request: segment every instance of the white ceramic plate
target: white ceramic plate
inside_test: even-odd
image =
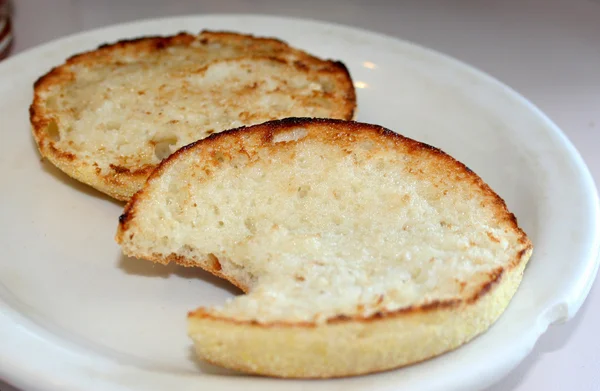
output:
[[[578,311],[596,275],[598,248],[598,201],[593,182],[578,153],[554,124],[526,100],[497,81],[461,63],[424,48],[365,31],[317,22],[278,18],[231,15],[175,18],[116,26],[72,36],[29,51],[0,64],[0,248],[0,376],[27,390],[180,390],[316,390],[461,390],[480,389],[497,380],[522,360],[551,322],[568,320]],[[108,41],[151,34],[165,34],[185,30],[196,32],[204,28],[234,30],[278,37],[318,55],[342,60],[350,69],[358,90],[359,120],[379,124],[446,150],[482,176],[504,199],[534,243],[535,251],[520,288],[505,314],[487,333],[456,351],[415,366],[370,376],[328,381],[289,381],[233,375],[193,359],[190,340],[186,336],[185,319],[186,311],[225,300],[234,292],[224,283],[198,270],[159,266],[122,257],[113,237],[122,205],[66,177],[47,163],[41,163],[29,131],[28,112],[34,79],[69,56]]]

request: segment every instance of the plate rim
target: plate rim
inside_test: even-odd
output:
[[[203,20],[218,19],[233,19],[237,18],[306,23],[313,23],[321,26],[366,34],[372,39],[382,39],[395,42],[436,57],[447,63],[465,70],[503,90],[519,103],[533,113],[560,141],[568,156],[574,164],[590,201],[593,226],[595,233],[593,240],[589,247],[587,265],[584,279],[578,283],[571,283],[570,292],[561,292],[564,297],[544,311],[544,320],[545,324],[541,324],[535,337],[528,345],[517,362],[506,371],[512,369],[533,347],[535,343],[551,324],[566,321],[574,317],[587,297],[596,278],[600,264],[600,201],[597,188],[592,175],[581,155],[564,132],[543,112],[534,104],[514,89],[493,76],[438,50],[431,49],[401,38],[357,27],[311,18],[302,18],[279,15],[243,13],[208,13],[143,19],[109,25],[79,32],[37,45],[7,59],[0,63],[0,72],[48,48],[59,46],[65,43],[97,36],[103,32],[169,21],[188,20],[197,20],[200,25]],[[65,390],[63,383],[58,388],[37,388],[38,382],[31,382],[17,376],[11,371],[7,371],[0,367],[0,378],[29,389]],[[4,301],[0,300],[0,330],[7,325],[2,319],[7,315]],[[99,354],[95,354],[95,359],[107,359]],[[9,316],[13,309],[8,307]],[[22,316],[16,311],[13,315]],[[22,326],[19,322],[13,326]],[[146,371],[145,367],[137,370]],[[3,352],[0,348],[0,359]],[[5,78],[1,76],[0,83]],[[108,383],[114,386],[119,384]]]

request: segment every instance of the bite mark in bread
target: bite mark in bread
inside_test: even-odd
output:
[[[291,118],[219,133],[180,149],[155,169],[144,188],[130,200],[121,218],[116,238],[126,254],[160,263],[176,262],[186,266],[198,266],[227,279],[247,293],[218,308],[200,308],[188,314],[189,333],[201,358],[225,367],[263,375],[306,378],[338,377],[376,372],[415,363],[459,347],[487,329],[501,315],[516,291],[533,247],[502,199],[471,170],[440,150],[375,125],[336,120]]]

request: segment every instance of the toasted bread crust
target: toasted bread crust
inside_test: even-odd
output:
[[[360,131],[363,138],[383,136],[395,144],[402,144],[409,147],[412,154],[423,153],[435,155],[442,163],[449,174],[462,179],[470,181],[485,194],[489,197],[497,216],[501,216],[503,220],[522,235],[522,242],[526,247],[531,245],[530,241],[518,225],[516,217],[508,209],[504,200],[500,197],[475,173],[465,165],[436,147],[414,140],[380,126],[352,121],[333,119],[309,118],[286,118],[279,120],[269,121],[259,125],[241,127],[212,135],[205,139],[199,140],[183,147],[161,162],[148,178],[149,181],[159,177],[164,171],[183,155],[199,148],[217,146],[221,138],[227,138],[234,139],[237,134],[246,134],[250,133],[259,134],[265,143],[269,143],[276,132],[291,128],[311,125],[335,128],[337,132],[333,138],[328,134],[322,135],[321,139],[328,142],[342,145],[355,142],[356,131]],[[125,231],[135,212],[136,198],[143,197],[144,189],[134,196],[126,205],[123,213],[119,219],[119,236]],[[117,242],[122,242],[118,235]],[[312,137],[319,137],[313,133]]]
[[[165,37],[157,36],[136,38],[102,45],[95,50],[72,56],[63,64],[54,68],[37,80],[34,85],[34,98],[29,111],[33,135],[41,154],[60,169],[70,176],[95,188],[119,200],[127,201],[144,183],[157,164],[145,161],[137,156],[127,156],[115,160],[107,167],[101,167],[95,160],[94,156],[103,154],[101,150],[92,153],[92,157],[84,157],[73,144],[60,143],[48,128],[57,125],[56,133],[64,135],[67,131],[60,125],[59,114],[46,102],[49,96],[60,94],[62,89],[78,82],[77,69],[85,68],[92,71],[104,67],[117,71],[126,64],[121,57],[145,58],[156,53],[167,53],[170,48],[193,48],[214,45],[222,45],[236,54],[229,61],[240,59],[265,59],[278,62],[297,71],[325,78],[335,85],[336,98],[325,92],[322,99],[330,99],[333,106],[327,117],[346,119],[353,119],[356,103],[356,96],[350,75],[346,67],[340,62],[320,59],[293,48],[278,39],[257,37],[229,32],[204,31],[197,36],[185,33]],[[261,122],[261,118],[250,111],[239,117],[240,122],[249,124]],[[280,118],[289,115],[273,112],[270,118]],[[190,71],[201,75],[201,68]],[[67,107],[63,110],[70,111],[77,116],[72,108]],[[190,142],[202,138],[203,132]],[[297,97],[299,102],[310,98]],[[151,140],[144,141],[153,144]]]
[[[382,127],[355,122],[326,119],[290,118],[236,129],[213,135],[184,147],[162,162],[149,178],[148,183],[160,179],[161,175],[180,159],[196,154],[201,156],[215,149],[234,150],[242,148],[242,136],[268,145],[279,132],[297,128],[309,128],[307,137],[342,147],[359,141],[387,139],[389,149],[402,146],[406,153],[418,155],[432,160],[441,174],[470,184],[473,189],[483,195],[482,206],[493,211],[494,218],[518,236],[518,248],[513,258],[503,266],[493,270],[472,290],[459,297],[443,300],[436,300],[391,311],[381,311],[369,316],[353,316],[343,315],[332,317],[323,322],[290,322],[284,321],[262,322],[218,316],[204,308],[188,313],[189,334],[195,341],[198,355],[210,362],[239,371],[279,377],[308,378],[340,377],[382,371],[421,361],[458,347],[484,331],[501,315],[519,286],[524,269],[532,253],[532,245],[503,200],[469,168],[437,148],[412,140]],[[131,225],[135,223],[138,201],[148,196],[148,185],[135,195],[126,206],[120,219],[116,240],[122,244]],[[185,265],[198,265],[197,261],[178,257],[163,257],[159,255],[130,254],[162,263],[174,262]],[[218,276],[230,279],[214,268],[203,266],[206,270]],[[328,129],[322,132],[310,131],[311,127]],[[421,176],[417,166],[411,174]],[[247,288],[232,281],[237,286],[247,292]],[[413,330],[408,335],[402,330]]]
[[[351,318],[340,320],[331,320],[322,325],[311,323],[291,324],[281,323],[259,324],[215,317],[199,311],[188,314],[188,333],[193,339],[198,356],[210,363],[241,372],[281,378],[315,379],[336,378],[376,373],[418,363],[451,351],[463,345],[487,330],[502,314],[517,290],[532,249],[528,249],[515,267],[502,274],[502,278],[495,282],[492,289],[487,291],[472,303],[455,302],[447,306],[433,306],[429,308],[413,308],[367,318]],[[236,356],[230,352],[235,349]]]

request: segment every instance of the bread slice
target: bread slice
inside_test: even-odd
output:
[[[180,147],[226,129],[292,116],[326,117],[348,119],[353,117],[356,101],[352,80],[345,66],[339,62],[322,60],[294,48],[279,40],[225,32],[204,31],[198,35],[183,33],[167,37],[150,37],[118,42],[72,57],[39,79],[34,86],[34,98],[30,111],[33,134],[41,154],[68,175],[120,200],[127,200],[142,187],[148,176],[161,160]]]
[[[348,121],[292,118],[224,132],[183,148],[164,161],[124,209],[116,237],[125,254],[165,264],[170,262],[200,267],[233,283],[246,293],[216,308],[201,308],[189,314],[189,334],[194,341],[198,356],[212,363],[245,372],[282,377],[317,378],[355,375],[385,370],[424,360],[455,348],[487,329],[501,314],[516,291],[533,246],[503,202],[474,172],[442,151],[377,126]]]

